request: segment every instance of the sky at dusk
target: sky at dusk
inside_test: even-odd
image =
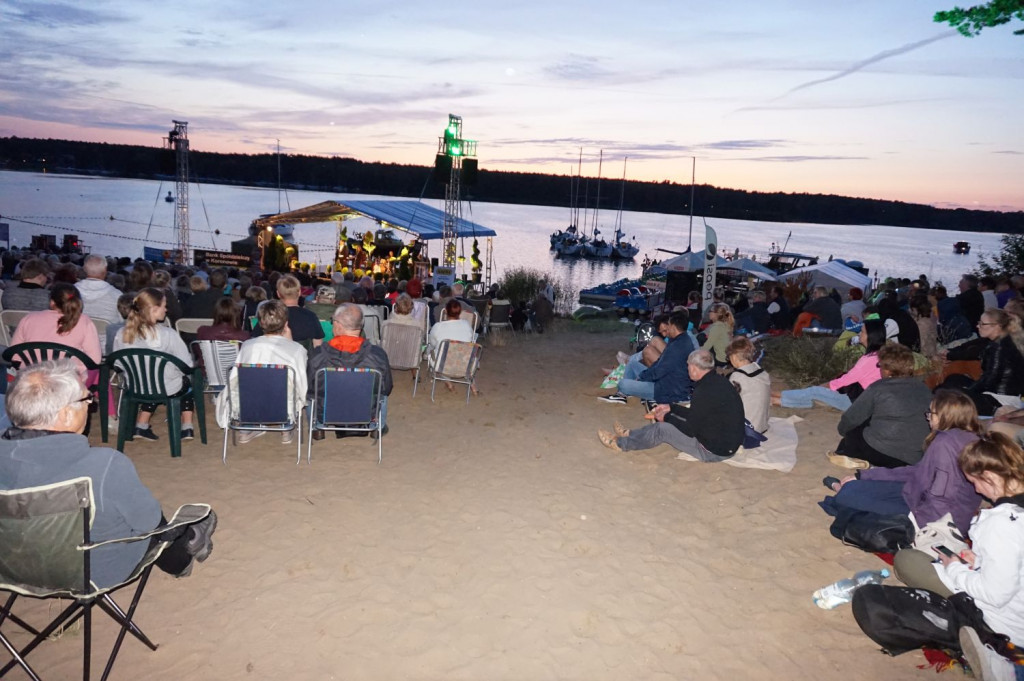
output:
[[[123,0],[76,2],[0,0],[0,136],[45,137],[158,146],[175,119],[188,121],[192,150],[251,153],[282,152],[356,157],[361,160],[430,165],[449,112],[464,117],[464,137],[477,140],[481,168],[568,174],[584,148],[584,174],[596,175],[598,150],[604,149],[604,177],[620,177],[625,156],[630,179],[690,183],[691,157],[697,157],[697,182],[750,190],[825,193],[997,210],[1024,210],[1024,37],[1011,34],[1019,23],[993,28],[970,40],[931,20],[935,11],[952,7],[956,0],[822,2],[818,0],[576,2],[479,0],[475,2],[210,0],[155,3]]]

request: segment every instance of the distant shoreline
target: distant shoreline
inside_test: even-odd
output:
[[[775,222],[845,225],[882,225],[963,232],[1024,234],[1024,211],[1008,212],[942,208],[904,202],[814,194],[769,193],[695,185],[694,213],[705,217]],[[190,182],[276,189],[280,162],[282,189],[434,199],[443,199],[444,185],[432,180],[432,167],[368,162],[347,158],[267,154],[251,155],[192,151],[190,155]],[[8,137],[0,139],[0,169],[30,172],[54,172],[72,175],[174,181],[174,160],[169,150],[145,146]],[[568,207],[571,177],[561,175],[480,170],[476,183],[462,186],[465,199],[475,202]],[[623,210],[678,215],[690,214],[690,185],[667,182],[626,181]],[[618,211],[621,182],[605,178],[602,183],[615,185],[616,191],[602,194],[600,210]],[[584,184],[595,179],[583,177]]]

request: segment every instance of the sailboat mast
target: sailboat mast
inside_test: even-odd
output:
[[[694,207],[695,181],[695,157],[692,157],[692,169],[691,186],[690,209],[688,244],[687,252],[692,250],[692,227]]]
[[[281,214],[281,193],[282,189],[281,170],[280,140],[277,138],[277,165],[278,187],[278,214]]]
[[[598,215],[600,203],[600,188],[602,172],[603,158],[603,150],[600,150],[599,155],[599,168],[597,180],[595,207],[593,218],[592,234],[596,235],[598,223]]]
[[[575,227],[579,225],[580,197],[580,187],[582,179],[582,158],[583,152],[582,147],[580,147],[579,154],[579,158],[577,166],[576,187],[576,198],[574,218],[572,223]]]
[[[624,157],[623,177],[620,192],[620,202],[619,209],[615,225],[615,235],[614,239],[617,243],[621,231],[622,219],[622,214],[624,202],[624,194],[626,183],[626,172],[628,157]]]

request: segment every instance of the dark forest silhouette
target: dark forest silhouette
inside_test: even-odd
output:
[[[1006,212],[940,208],[904,202],[803,193],[769,193],[696,185],[694,214],[717,218],[829,224],[872,224],[946,230],[1012,233],[1024,233],[1024,211]],[[8,137],[0,139],[0,168],[19,171],[50,172],[164,180],[173,179],[174,165],[170,150],[144,146]],[[347,158],[286,154],[280,157],[283,188],[345,193],[376,194],[407,197],[443,198],[444,186],[432,179],[432,167],[368,162]],[[568,207],[571,181],[566,175],[480,170],[477,183],[463,188],[463,196],[472,201]],[[190,155],[191,182],[277,187],[278,156],[274,154],[245,155],[192,151]],[[690,213],[690,185],[677,183],[629,181],[625,187],[625,210],[683,215]],[[619,191],[602,197],[602,209],[618,209]]]

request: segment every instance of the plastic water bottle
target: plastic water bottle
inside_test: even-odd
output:
[[[856,589],[867,584],[880,584],[891,574],[887,568],[879,570],[867,570],[858,572],[851,578],[843,579],[822,588],[814,592],[813,597],[814,603],[821,609],[832,609],[851,600]]]

